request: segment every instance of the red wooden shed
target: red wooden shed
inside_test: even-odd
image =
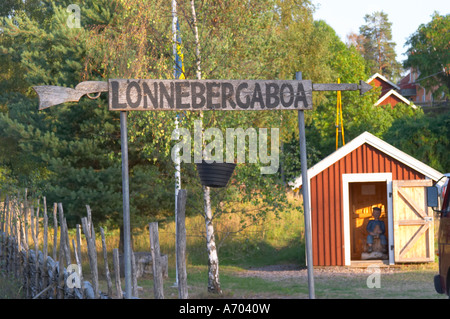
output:
[[[360,261],[367,234],[366,225],[371,218],[372,208],[377,207],[382,209],[381,220],[385,221],[388,244],[388,258],[382,262],[392,264],[406,262],[427,262],[434,261],[434,223],[432,210],[426,207],[425,194],[425,187],[430,186],[441,178],[443,174],[369,133],[365,132],[312,167],[307,171],[310,185],[310,195],[313,260],[314,266],[338,266],[351,265]],[[301,176],[290,184],[297,191],[301,186]]]
[[[399,103],[405,103],[405,104],[410,106],[415,109],[417,108],[415,105],[396,91],[394,90],[390,90],[390,91],[383,95],[375,104],[375,106],[381,105],[385,105],[390,104],[392,109],[393,108]]]
[[[395,84],[389,80],[385,77],[378,73],[376,73],[365,82],[375,87],[381,87],[381,89],[380,98],[392,90],[400,90],[400,87]]]
[[[385,77],[378,73],[376,73],[365,82],[375,87],[381,87],[381,92],[378,100],[375,104],[375,106],[381,105],[385,105],[390,104],[393,109],[397,103],[403,103],[410,106],[415,109],[417,107],[406,98],[399,93],[400,87],[389,80]]]

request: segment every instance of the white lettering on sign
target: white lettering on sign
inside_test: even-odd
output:
[[[109,89],[109,110],[126,111],[156,111],[185,110],[196,111],[217,109],[224,110],[266,110],[289,109],[297,110],[312,109],[312,84],[310,80],[300,81],[295,80],[289,81],[222,80],[139,80],[110,79],[108,83]]]

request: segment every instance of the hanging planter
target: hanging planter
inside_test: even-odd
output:
[[[236,165],[235,163],[218,163],[214,162],[209,164],[203,160],[202,163],[196,163],[198,173],[201,181],[201,184],[205,186],[217,188],[221,188],[226,186],[235,169]]]

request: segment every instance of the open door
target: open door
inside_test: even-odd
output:
[[[350,229],[351,255],[351,260],[361,260],[361,256],[365,246],[368,233],[366,227],[368,223],[372,219],[372,211],[373,207],[377,207],[381,209],[381,214],[380,218],[385,224],[386,230],[385,234],[388,239],[389,238],[387,208],[387,184],[385,181],[381,182],[371,181],[373,182],[361,182],[349,183]]]
[[[432,186],[432,180],[417,180],[415,181],[393,181],[393,203],[394,237],[394,250],[395,262],[430,262],[434,261],[434,223],[432,210],[427,207],[426,200],[426,186]]]

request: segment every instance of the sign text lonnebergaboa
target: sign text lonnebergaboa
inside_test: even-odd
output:
[[[109,110],[113,111],[169,111],[182,110],[197,111],[217,109],[224,110],[303,110],[312,109],[312,82],[308,80],[288,80],[284,81],[262,80],[142,80],[111,79],[108,81],[109,101]]]

